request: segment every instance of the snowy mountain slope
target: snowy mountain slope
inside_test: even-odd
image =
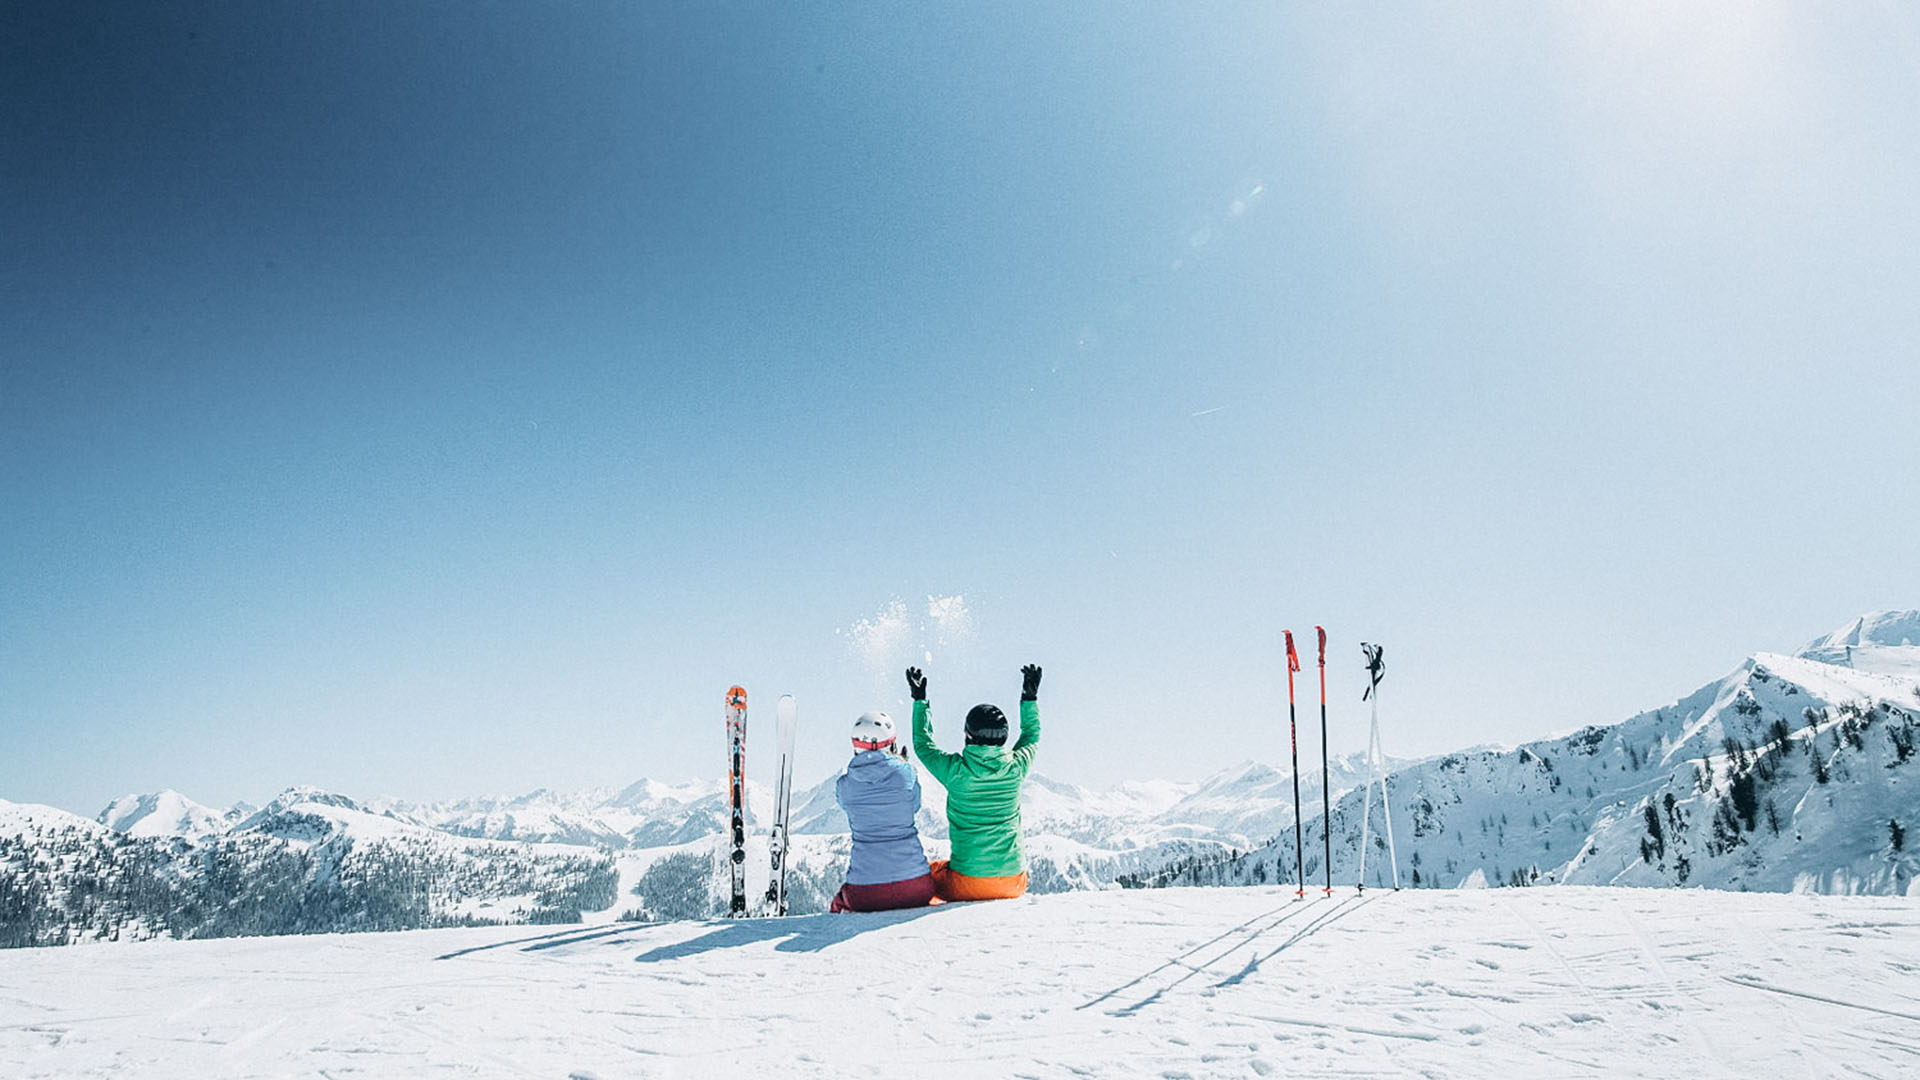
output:
[[[1803,658],[1882,674],[1920,678],[1920,611],[1884,611],[1861,616],[1844,627],[1809,644],[1798,655]]]
[[[406,928],[476,922],[572,920],[615,904],[616,867],[606,855],[589,849],[466,839],[368,812],[344,797],[308,790],[290,791],[226,832],[197,837],[128,835],[62,811],[0,803],[0,947],[171,936],[190,937]]]
[[[1387,781],[1403,882],[1422,885],[1567,883],[1701,886],[1743,890],[1905,893],[1920,892],[1920,844],[1905,842],[1905,830],[1920,819],[1920,681],[1799,657],[1758,654],[1730,675],[1678,701],[1615,725],[1528,744],[1517,749],[1454,754],[1398,770]],[[1295,870],[1290,836],[1240,860],[1186,865],[1151,881],[1198,883],[1292,880]],[[1335,881],[1357,881],[1363,793],[1352,792],[1335,804],[1333,819]],[[1381,805],[1376,794],[1371,807],[1370,885],[1388,881]],[[1318,820],[1308,824],[1307,877],[1320,878],[1322,833]]]
[[[1224,835],[1243,847],[1257,844],[1293,827],[1293,795],[1291,771],[1250,761],[1208,779],[1160,816],[1162,821],[1175,823],[1197,835]],[[1368,774],[1363,753],[1330,757],[1327,774],[1332,798],[1337,798],[1366,780]],[[1300,779],[1300,799],[1304,817],[1317,816],[1322,802],[1320,771],[1315,762],[1303,760]],[[1394,768],[1407,764],[1407,759],[1387,758],[1385,767]]]
[[[61,809],[38,804],[18,803],[0,799],[0,838],[30,839],[39,836],[74,831],[91,836],[104,837],[113,831],[105,826]]]
[[[171,789],[151,794],[130,794],[111,802],[96,819],[114,831],[134,836],[199,836],[223,831],[232,822],[224,812],[202,805]]]
[[[1799,653],[1801,657],[1831,663],[1840,661],[1836,651],[1851,647],[1920,647],[1920,610],[1875,611],[1861,616],[1841,628],[1812,642]]]
[[[1292,793],[1289,773],[1248,761],[1199,783],[1135,782],[1100,791],[1034,774],[1023,792],[1023,822],[1033,860],[1034,887],[1040,891],[1099,886],[1185,858],[1213,858],[1250,845],[1292,824]],[[426,804],[386,800],[368,805],[392,817],[462,836],[595,845],[618,851],[626,867],[623,907],[655,916],[664,911],[704,916],[718,897],[691,898],[683,878],[699,860],[713,858],[720,848],[726,809],[719,783],[664,784],[643,780],[620,793],[537,791],[524,796]],[[834,798],[836,774],[794,794],[794,835],[839,841],[801,844],[790,860],[801,877],[836,882],[846,860],[846,821]],[[931,858],[946,855],[945,791],[922,772],[920,831]],[[749,825],[761,825],[772,817],[771,790],[748,782]],[[1336,795],[1356,783],[1362,761],[1354,755],[1334,760],[1332,774]],[[823,908],[833,889],[818,896],[804,885],[796,891],[795,912]],[[657,881],[641,886],[639,878],[663,858],[676,860],[658,874],[672,883],[663,893]],[[1302,780],[1303,799],[1319,800],[1318,769]]]
[[[695,850],[709,857],[719,849],[727,809],[721,783],[706,781],[672,784],[645,779],[620,790],[566,792],[542,789],[518,796],[478,797],[429,804],[386,798],[364,802],[311,788],[291,789],[258,811],[220,814],[169,791],[119,800],[101,815],[143,835],[208,837],[224,833],[266,832],[289,842],[306,843],[350,823],[325,807],[363,816],[350,819],[356,836],[388,838],[400,824],[468,839],[573,846],[576,855],[615,852],[622,880],[621,901],[595,914],[671,911],[705,914],[678,877],[689,870]],[[1252,845],[1292,825],[1291,776],[1271,766],[1246,761],[1199,783],[1136,781],[1100,791],[1034,774],[1023,792],[1023,821],[1033,859],[1033,886],[1040,891],[1099,886],[1187,858],[1214,858]],[[794,834],[840,841],[801,844],[792,859],[802,878],[835,879],[845,865],[847,825],[834,799],[836,774],[794,794]],[[920,831],[932,858],[946,855],[945,791],[924,774]],[[772,816],[771,790],[748,782],[748,821],[757,833]],[[1334,792],[1346,791],[1360,775],[1361,759],[1352,754],[1332,762]],[[665,895],[652,883],[637,893],[641,877],[662,858],[678,860],[660,874],[673,882]],[[805,912],[831,898],[802,887],[793,910]],[[1313,807],[1319,800],[1318,769],[1302,777],[1302,797]],[[499,905],[459,908],[460,912],[495,918]]]
[[[1023,793],[1022,818],[1032,833],[1066,837],[1096,847],[1124,850],[1171,839],[1206,840],[1225,846],[1249,846],[1292,824],[1291,774],[1271,766],[1246,761],[1196,784],[1161,780],[1133,781],[1100,791],[1035,773]],[[679,846],[721,832],[728,813],[722,783],[700,781],[671,785],[645,779],[622,791],[560,792],[544,789],[518,796],[482,797],[430,804],[387,799],[366,803],[369,810],[462,836],[642,849]],[[847,825],[833,797],[837,772],[794,792],[793,831],[797,834],[844,834]],[[924,836],[944,837],[944,790],[922,772],[924,803],[919,825]],[[1347,755],[1331,761],[1334,793],[1343,793],[1365,776],[1360,755]],[[762,825],[772,817],[772,790],[750,779],[747,787],[749,824]],[[1301,787],[1303,801],[1319,799],[1319,768],[1306,762]]]
[[[0,1075],[33,1080],[70,1077],[491,1076],[594,1077],[760,1076],[1307,1077],[1695,1077],[1909,1075],[1920,1056],[1920,933],[1910,900],[1594,888],[1381,893],[1293,903],[1289,891],[1268,888],[1079,893],[897,913],[534,931],[519,927],[142,944],[9,954],[0,965]]]
[[[240,922],[262,933],[347,925],[316,919],[285,897],[345,879],[361,890],[387,888],[360,882],[350,870],[379,852],[386,880],[402,865],[413,875],[407,906],[381,912],[377,926],[432,925],[465,919],[520,921],[574,911],[587,919],[706,917],[721,906],[724,806],[718,784],[639,782],[619,792],[533,792],[522,796],[421,804],[388,799],[368,803],[313,788],[293,788],[251,813],[188,812],[191,801],[170,792],[119,800],[103,816],[138,832],[168,818],[188,823],[129,838],[193,841],[111,855],[156,865],[123,876],[164,878],[168,886],[139,901],[120,896],[102,910],[73,911],[45,898],[75,892],[67,885],[43,892],[34,928],[13,944],[216,932],[196,921],[186,897],[208,887],[198,869],[209,851],[229,853],[221,889],[242,887],[235,865],[272,878],[281,900],[268,915],[253,913]],[[1145,781],[1101,792],[1034,776],[1025,791],[1026,832],[1035,892],[1100,887],[1181,859],[1220,856],[1248,843],[1247,822],[1291,819],[1290,790],[1266,767],[1247,764],[1200,785]],[[824,911],[844,872],[849,844],[830,778],[796,795],[796,841],[790,860],[793,912]],[[927,780],[920,826],[930,858],[947,855],[943,788]],[[544,879],[523,865],[523,856],[565,866],[579,887],[563,895],[525,883]],[[754,899],[764,890],[764,829],[752,830],[748,866]],[[52,870],[18,851],[0,874],[45,881]],[[749,822],[771,817],[771,792],[749,784]]]
[[[519,796],[477,797],[438,803],[414,803],[382,799],[370,808],[461,836],[610,847],[651,848],[678,844],[719,830],[726,817],[724,785],[718,781],[672,784],[643,779],[617,792],[606,790],[564,792],[542,789]],[[749,812],[763,808],[771,813],[771,794],[752,788]]]

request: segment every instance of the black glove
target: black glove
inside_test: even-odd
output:
[[[925,675],[916,667],[910,667],[905,671],[911,697],[916,701],[926,701],[927,683]]]
[[[1022,667],[1023,685],[1021,701],[1036,701],[1038,688],[1041,681],[1042,672],[1041,666],[1030,664]]]

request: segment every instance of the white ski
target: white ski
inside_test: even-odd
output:
[[[788,910],[786,859],[788,853],[792,763],[797,723],[797,703],[793,695],[782,695],[777,706],[777,735],[779,746],[779,769],[775,792],[774,818],[770,840],[771,862],[769,884],[763,913],[772,916],[785,916]]]

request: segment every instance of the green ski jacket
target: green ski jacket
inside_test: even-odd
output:
[[[930,775],[947,789],[946,811],[952,847],[950,871],[972,877],[1014,876],[1026,870],[1021,845],[1020,789],[1037,751],[1040,728],[1036,701],[1020,702],[1020,735],[1012,747],[969,745],[960,753],[941,752],[933,741],[928,703],[916,700],[913,711],[913,744],[915,753]]]

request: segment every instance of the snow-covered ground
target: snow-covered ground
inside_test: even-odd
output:
[[[1414,891],[1298,901],[1272,887],[1076,893],[890,914],[546,930],[525,927],[129,944],[0,952],[0,1074],[9,1077],[316,1077],[1039,1076],[1910,1076],[1920,1072],[1920,906],[1913,899],[1566,887],[1485,891]]]

